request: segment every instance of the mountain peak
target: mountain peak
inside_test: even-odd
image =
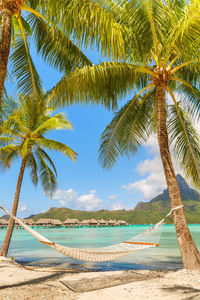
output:
[[[176,178],[180,189],[182,193],[183,192],[187,192],[191,191],[191,189],[188,184],[183,177],[179,174],[177,174]]]
[[[192,199],[198,201],[200,201],[200,194],[196,191],[190,187],[183,177],[179,174],[177,174],[176,177],[180,191],[182,199],[183,200],[188,200]],[[161,200],[165,202],[168,201],[169,201],[169,196],[168,189],[165,189],[162,194],[160,194],[151,200],[150,202],[156,202]]]

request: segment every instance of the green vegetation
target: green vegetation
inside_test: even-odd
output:
[[[37,85],[41,85],[41,81],[33,62],[30,51],[31,46],[34,45],[43,58],[50,66],[55,68],[63,74],[67,73],[73,70],[77,67],[81,67],[92,64],[80,49],[84,47],[90,46],[101,51],[102,55],[115,58],[122,57],[124,44],[122,36],[121,24],[117,23],[111,14],[109,14],[101,1],[85,0],[36,0],[32,1],[24,0],[0,0],[0,23],[1,27],[0,48],[0,64],[1,68],[0,77],[0,105],[1,105],[7,69],[9,59],[11,63],[11,76],[17,80],[17,89],[27,95],[34,92],[34,87],[29,83],[34,75]],[[8,56],[11,48],[11,57]]]
[[[70,148],[66,145],[55,140],[47,138],[46,135],[55,130],[66,129],[71,129],[72,126],[63,114],[59,113],[51,116],[47,102],[41,97],[42,91],[37,98],[20,96],[17,102],[8,98],[6,104],[4,101],[3,109],[4,122],[1,129],[0,144],[0,160],[4,167],[10,167],[16,159],[20,158],[21,164],[12,209],[12,214],[16,216],[21,188],[24,175],[25,169],[30,169],[30,177],[33,184],[36,185],[40,181],[45,193],[51,193],[55,190],[57,185],[56,176],[57,175],[55,166],[49,155],[47,152],[54,150],[60,152],[74,161],[77,154]],[[7,255],[8,250],[15,222],[11,217],[2,246],[0,255]]]
[[[111,211],[107,210],[93,211],[90,212],[86,211],[74,210],[67,208],[58,208],[54,207],[44,213],[41,213],[28,218],[32,218],[36,221],[40,218],[47,218],[58,219],[62,221],[68,218],[76,218],[81,221],[85,219],[103,219],[107,220],[112,219],[119,220],[123,219],[130,224],[148,224],[155,223],[161,220],[170,210],[169,192],[165,189],[162,194],[159,195],[153,199],[149,202],[139,202],[134,210],[121,210]],[[189,187],[183,178],[179,175],[177,175],[177,179],[181,193],[184,205],[187,221],[189,224],[196,223],[200,223],[200,194]],[[173,223],[171,216],[166,221],[166,223]]]

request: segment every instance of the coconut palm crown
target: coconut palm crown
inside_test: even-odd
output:
[[[51,194],[56,188],[57,183],[56,178],[57,172],[54,164],[49,155],[49,151],[57,151],[62,153],[73,161],[75,160],[77,155],[76,152],[66,145],[56,140],[45,137],[48,134],[55,130],[66,129],[71,129],[72,125],[62,113],[51,115],[46,103],[42,98],[39,102],[33,98],[21,96],[16,103],[14,100],[5,101],[3,106],[4,110],[3,111],[4,122],[0,138],[0,162],[5,167],[10,167],[15,159],[21,159],[21,165],[17,183],[15,195],[12,209],[12,213],[16,216],[20,193],[23,178],[25,169],[30,169],[30,174],[31,180],[36,186],[39,180],[46,194]],[[14,226],[14,221],[10,219],[8,227],[1,251],[1,255],[6,256],[9,246]]]
[[[48,108],[46,103],[42,98],[40,102],[29,97],[20,96],[17,103],[14,99],[8,99],[3,106],[4,108],[4,116],[8,115],[3,124],[0,139],[1,148],[0,149],[0,159],[3,167],[10,167],[15,159],[21,158],[22,160],[26,160],[26,167],[30,169],[31,180],[36,185],[40,179],[42,186],[45,192],[53,192],[56,187],[56,176],[57,174],[55,166],[49,155],[49,151],[58,151],[62,153],[73,161],[75,161],[77,155],[76,152],[66,145],[58,141],[45,137],[48,134],[55,130],[72,129],[72,125],[66,118],[64,114],[60,113],[52,115],[52,112]]]
[[[33,92],[37,86],[41,86],[41,80],[36,69],[32,58],[30,52],[31,45],[34,45],[45,61],[51,66],[55,68],[63,74],[73,70],[76,67],[80,67],[93,64],[79,48],[90,46],[93,48],[101,49],[102,55],[117,57],[122,57],[123,47],[123,43],[121,25],[117,23],[101,2],[97,0],[17,0],[0,0],[0,23],[1,27],[0,46],[0,106],[1,104],[5,79],[7,74],[9,53],[11,47],[10,66],[9,71],[11,71],[12,78],[17,80],[17,89],[24,94],[28,94]],[[35,86],[31,85],[31,77],[35,77]]]
[[[172,162],[168,143],[175,144],[173,148],[174,154],[184,169],[187,177],[191,179],[196,186],[200,188],[200,154],[199,137],[190,119],[190,115],[199,119],[200,97],[200,11],[200,0],[194,0],[190,1],[134,0],[129,1],[107,1],[106,9],[110,12],[119,24],[123,26],[126,33],[124,41],[125,45],[125,51],[124,62],[105,62],[101,65],[84,67],[64,76],[60,82],[50,91],[50,98],[53,106],[69,104],[79,101],[102,103],[105,107],[117,107],[117,101],[132,93],[132,99],[116,113],[114,118],[104,131],[101,142],[99,159],[103,167],[111,167],[119,155],[135,153],[138,149],[147,139],[151,133],[157,132],[161,158],[169,192],[172,209],[181,207],[173,211],[174,221],[183,261],[184,267],[190,269],[200,268],[200,255],[193,241],[188,229],[183,207],[181,197]],[[106,91],[109,86],[109,95]]]

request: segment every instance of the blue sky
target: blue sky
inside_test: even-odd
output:
[[[58,176],[58,187],[51,200],[44,194],[39,184],[37,189],[30,183],[28,170],[25,174],[20,197],[19,211],[18,215],[22,217],[45,211],[52,207],[68,207],[74,209],[90,210],[107,209],[129,209],[134,207],[140,201],[148,201],[160,192],[166,187],[164,176],[160,160],[159,155],[156,137],[151,137],[145,146],[141,148],[135,156],[119,158],[115,166],[109,171],[103,170],[98,161],[98,153],[100,137],[105,127],[111,120],[113,116],[113,112],[109,112],[99,106],[76,105],[63,109],[74,127],[73,131],[58,131],[53,134],[54,138],[65,143],[78,153],[78,157],[77,162],[73,163],[62,155],[52,152],[51,156],[57,168]],[[0,199],[0,203],[8,209],[11,209],[16,186],[20,163],[16,162],[11,168],[6,171],[1,171],[0,176],[2,189]],[[49,68],[37,54],[33,48],[32,53],[35,64],[43,81],[43,85],[45,89],[49,89],[62,77],[59,73]],[[87,50],[86,53],[95,65],[101,57],[97,54]],[[7,85],[8,93],[14,94],[14,89],[9,82]]]

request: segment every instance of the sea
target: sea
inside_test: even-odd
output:
[[[25,229],[15,229],[13,234],[9,251],[8,257],[13,257],[14,260],[26,266],[43,266],[41,267],[51,266],[65,268],[71,268],[81,270],[99,271],[128,270],[167,270],[176,270],[182,268],[182,262],[176,236],[174,225],[163,225],[158,247],[141,250],[114,261],[100,262],[88,262],[80,261],[67,257],[47,246],[41,243],[31,235]],[[149,225],[131,225],[122,227],[98,227],[90,228],[86,227],[76,228],[65,228],[37,229],[37,231],[53,242],[71,247],[82,248],[94,248],[107,246],[119,243],[128,240],[144,231],[150,227]],[[197,246],[200,251],[200,224],[193,224],[189,226],[190,231]],[[6,230],[1,228],[0,233],[0,245],[2,243]]]

